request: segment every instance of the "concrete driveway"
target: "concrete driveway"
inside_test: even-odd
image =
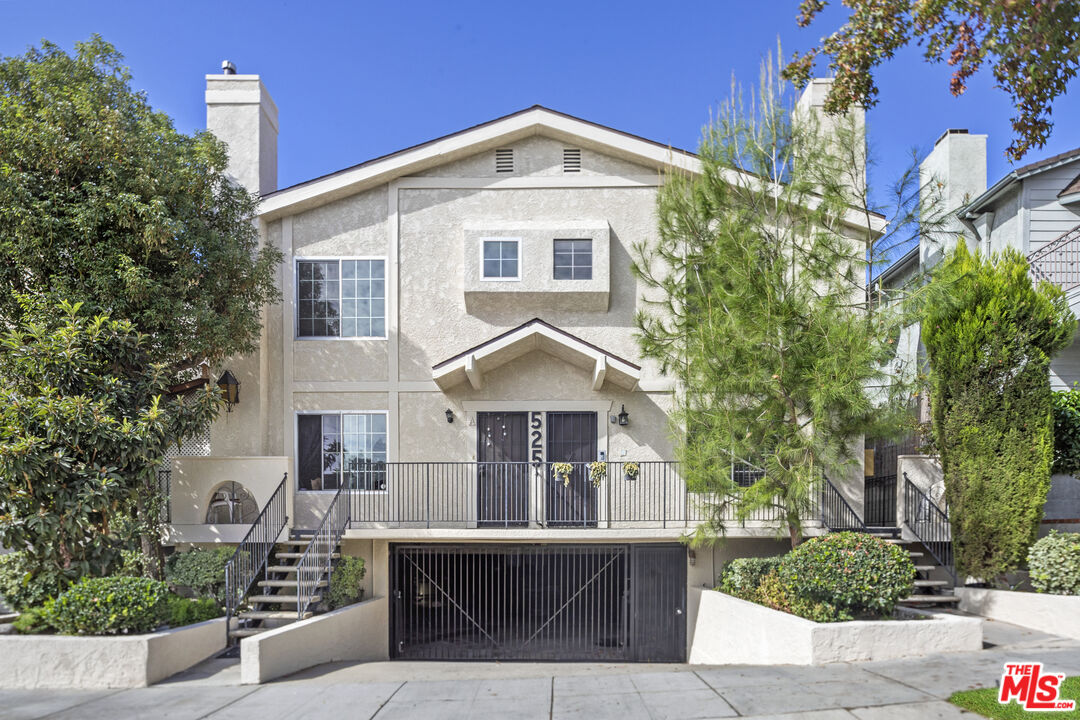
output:
[[[672,665],[399,662],[325,665],[265,686],[240,686],[237,661],[212,660],[155,687],[120,691],[0,691],[0,720],[51,718],[145,718],[155,720],[253,720],[296,720],[303,718],[457,720],[462,719],[565,720],[652,720],[741,717],[776,720],[782,718],[892,720],[972,717],[943,701],[955,690],[996,685],[1005,661],[1038,659],[1055,671],[1080,676],[1080,643],[989,621],[985,633],[989,647],[981,652],[931,656],[919,659],[813,667],[775,666],[712,667]]]

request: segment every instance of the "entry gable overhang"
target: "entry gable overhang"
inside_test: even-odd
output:
[[[482,389],[485,374],[529,352],[539,350],[592,373],[592,389],[598,392],[606,381],[631,391],[641,378],[641,367],[537,318],[526,323],[464,351],[433,366],[433,379],[444,391],[467,380],[473,389]]]

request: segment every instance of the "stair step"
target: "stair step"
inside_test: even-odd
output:
[[[270,565],[266,567],[268,572],[274,572],[289,573],[296,572],[297,567],[293,565]]]
[[[909,550],[908,553],[910,558],[920,558],[925,556],[924,553]]]
[[[914,583],[915,587],[944,587],[950,585],[952,581],[944,580],[915,580]]]
[[[960,602],[960,598],[952,595],[928,595],[914,595],[899,601],[900,604],[918,604],[931,603],[954,604]]]
[[[299,600],[298,595],[253,595],[248,598],[249,602],[288,604],[297,604]],[[311,596],[310,601],[312,604],[317,603],[321,600],[321,596]]]
[[[297,613],[294,611],[248,611],[239,616],[240,619],[261,620],[297,620]],[[304,619],[312,616],[312,612],[305,612]]]
[[[253,636],[266,631],[269,628],[237,628],[229,631],[229,637],[236,638],[241,638]]]
[[[269,580],[267,581],[260,581],[256,584],[261,587],[295,588],[299,584],[297,580]],[[324,580],[322,580],[317,583],[317,587],[325,587],[328,583]]]
[[[307,547],[311,541],[308,539],[290,539],[288,540],[283,540],[276,543],[278,545],[288,546],[295,547]]]
[[[287,552],[283,553],[280,552],[275,554],[275,557],[279,559],[299,559],[303,557],[304,553]],[[312,553],[312,557],[324,558],[326,557],[326,553]],[[340,559],[340,553],[334,553],[329,556],[333,559]]]
[[[930,572],[939,567],[935,565],[915,565],[916,572]]]

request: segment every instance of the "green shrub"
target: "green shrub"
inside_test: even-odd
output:
[[[21,612],[20,614],[12,624],[16,632],[22,634],[38,634],[50,630],[52,627],[49,621],[49,613],[51,601],[47,601],[43,607],[35,608],[29,608]]]
[[[891,614],[897,602],[912,593],[915,568],[907,553],[895,545],[864,533],[843,532],[811,539],[797,547],[784,557],[778,572],[778,578],[790,596],[814,606],[823,603],[834,608],[837,615],[864,616],[886,616]]]
[[[16,611],[22,611],[43,605],[54,593],[55,589],[51,581],[33,573],[27,561],[25,554],[19,551],[0,555],[0,597]]]
[[[359,600],[362,591],[361,584],[366,572],[364,561],[361,557],[350,556],[342,559],[332,571],[330,586],[326,594],[326,601],[328,609],[334,609],[355,603]]]
[[[1080,595],[1080,533],[1061,533],[1052,529],[1047,536],[1037,541],[1029,551],[1028,562],[1032,584],[1038,592],[1062,595]]]
[[[1074,387],[1069,390],[1053,392],[1054,453],[1052,473],[1075,475],[1080,474],[1080,389]]]
[[[731,561],[724,566],[721,576],[719,589],[723,592],[746,599],[750,598],[757,590],[763,578],[772,571],[778,568],[782,558],[777,556],[760,558],[756,557],[738,558]]]
[[[224,612],[221,606],[215,599],[209,598],[192,599],[170,594],[167,598],[167,622],[172,627],[180,627],[201,622],[223,616]]]
[[[216,548],[210,551],[197,548],[185,552],[171,555],[166,563],[165,578],[167,583],[174,588],[181,587],[190,588],[196,596],[213,598],[220,603],[224,603],[225,596],[224,578],[225,565],[235,552],[229,548]]]
[[[773,570],[762,577],[758,586],[752,596],[747,598],[760,604],[817,622],[834,622],[854,619],[849,612],[839,610],[834,606],[826,602],[814,602],[795,596],[784,584],[780,577],[778,570]]]
[[[50,623],[62,634],[101,635],[150,632],[161,624],[166,616],[168,588],[164,583],[146,578],[117,576],[101,578],[83,578],[57,597],[48,615]]]

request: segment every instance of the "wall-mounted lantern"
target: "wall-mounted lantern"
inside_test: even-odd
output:
[[[625,408],[625,404],[621,406],[621,411],[618,415],[618,424],[621,426],[627,426],[629,423],[629,415]]]
[[[454,414],[451,408],[446,408],[445,413],[446,419],[448,423],[453,423],[454,419]]]
[[[219,379],[217,383],[227,407],[227,412],[231,412],[232,406],[238,404],[239,400],[239,395],[240,383],[230,371],[226,370]]]

